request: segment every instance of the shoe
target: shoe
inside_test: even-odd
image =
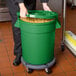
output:
[[[21,56],[19,55],[17,55],[13,62],[13,65],[16,66],[17,66],[21,64]]]

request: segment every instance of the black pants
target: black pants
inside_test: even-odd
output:
[[[13,0],[7,0],[7,5],[9,9],[10,14],[12,19],[12,27],[13,31],[14,45],[14,55],[18,55],[16,54],[21,55],[22,55],[21,41],[21,36],[20,29],[15,27],[14,25],[17,19],[17,14],[15,14],[19,11],[19,7],[18,4],[14,3]],[[36,6],[36,0],[25,0],[24,2],[26,7],[27,7],[28,10],[35,10]]]

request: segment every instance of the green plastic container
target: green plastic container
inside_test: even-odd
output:
[[[22,49],[22,56],[25,62],[26,62],[33,65],[39,65],[46,64],[50,62],[54,59],[54,48],[55,36],[55,32],[56,28],[60,28],[60,23],[58,21],[58,14],[54,12],[44,11],[31,11],[31,13],[30,11],[28,16],[29,18],[31,14],[36,15],[31,17],[39,18],[50,19],[54,19],[54,20],[49,22],[43,23],[33,23],[25,22],[19,19],[19,12],[18,15],[18,19],[15,25],[17,27],[21,29],[21,33]],[[38,12],[42,12],[41,14]],[[40,17],[38,16],[41,15]],[[46,16],[45,14],[46,14],[47,14]],[[44,18],[44,14],[45,16]]]

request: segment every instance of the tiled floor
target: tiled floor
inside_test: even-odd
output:
[[[61,33],[62,35],[61,31],[62,31],[61,29],[57,30],[56,31],[55,47],[55,55],[57,63],[53,68],[52,66],[52,73],[48,75],[49,74],[46,74],[44,70],[37,71],[35,70],[32,74],[28,74],[26,71],[26,68],[21,64],[20,66],[16,67],[13,66],[12,63],[15,57],[14,58],[13,51],[13,47],[14,45],[12,33],[11,23],[9,22],[3,22],[5,23],[0,23],[0,76],[76,76],[76,58],[71,54],[67,48],[66,47],[64,52],[61,51],[60,43],[61,45]],[[66,26],[67,24],[66,28],[69,30],[70,30],[76,34],[76,24],[75,26],[76,22],[76,8],[73,10],[72,10],[69,8],[68,7],[67,14],[67,21]]]

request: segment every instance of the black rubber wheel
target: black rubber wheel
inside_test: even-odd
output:
[[[45,71],[47,74],[51,74],[53,72],[48,68],[46,68]]]
[[[61,50],[62,52],[66,49],[65,48],[64,44],[61,44]]]
[[[71,6],[72,11],[75,7],[76,7],[73,3]]]
[[[73,6],[71,6],[72,11],[75,7]]]
[[[30,73],[34,72],[33,71],[33,69],[28,68],[27,72]]]
[[[55,63],[52,65],[55,66],[56,64],[56,60]]]

